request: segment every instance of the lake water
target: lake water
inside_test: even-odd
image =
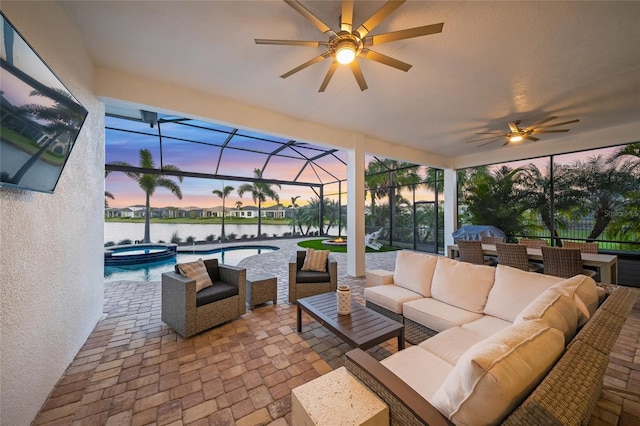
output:
[[[217,239],[221,233],[221,224],[180,224],[150,223],[150,241],[155,243],[161,240],[169,243],[175,231],[184,242],[190,235],[199,241],[204,241],[208,236],[213,234]],[[143,240],[144,236],[144,223],[132,223],[104,222],[104,242],[112,242],[117,243],[125,239],[136,240]],[[238,238],[243,235],[252,236],[250,235],[258,236],[257,224],[225,224],[225,232],[227,236],[233,232]],[[262,233],[270,237],[274,234],[281,236],[285,233],[292,231],[290,225],[272,225],[262,224]]]

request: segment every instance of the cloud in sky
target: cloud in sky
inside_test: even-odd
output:
[[[147,149],[151,152],[155,167],[171,164],[184,171],[222,176],[252,178],[256,169],[265,169],[262,176],[266,179],[315,183],[327,183],[346,178],[346,153],[338,152],[322,156],[329,149],[306,144],[290,146],[288,140],[241,130],[234,134],[234,130],[223,126],[191,120],[181,123],[162,123],[153,129],[146,123],[106,116],[106,163],[121,161],[137,167],[140,162],[140,149]],[[211,193],[229,184],[236,189],[227,198],[227,205],[233,205],[239,200],[246,206],[254,204],[248,192],[241,199],[237,193],[237,188],[245,182],[229,180],[225,181],[197,178],[185,178],[180,185],[184,198],[180,200],[164,188],[158,188],[151,199],[151,204],[156,207],[173,206],[182,207],[191,206],[210,207],[220,205],[222,200]],[[105,179],[105,188],[115,196],[115,200],[108,200],[110,207],[124,207],[135,204],[144,204],[145,194],[134,181],[121,172],[113,172]],[[290,205],[292,196],[300,196],[297,203],[302,205],[317,195],[307,186],[284,185],[279,190],[274,184],[273,188],[278,194],[283,205]],[[337,185],[328,185],[325,191],[329,193],[337,192]],[[272,205],[274,201],[268,200],[264,205]],[[346,181],[343,185],[343,192],[346,192]],[[312,163],[307,159],[317,157]],[[276,151],[278,155],[268,155]]]

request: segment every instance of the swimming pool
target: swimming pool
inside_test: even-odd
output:
[[[217,258],[220,263],[236,266],[242,259],[251,256],[265,253],[280,249],[278,247],[270,246],[235,246],[203,252],[178,252],[175,258],[149,263],[129,265],[109,266],[104,266],[104,276],[105,282],[110,282],[123,280],[140,281],[161,281],[161,273],[172,271],[176,263],[181,263],[194,261],[200,258],[205,259]]]

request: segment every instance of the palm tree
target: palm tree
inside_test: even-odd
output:
[[[213,194],[218,196],[218,197],[222,198],[222,205],[223,209],[222,214],[221,239],[221,240],[225,240],[225,200],[228,195],[235,189],[233,186],[224,186],[222,190],[217,189],[212,191]]]
[[[629,197],[640,192],[640,161],[631,157],[614,153],[607,157],[600,155],[593,156],[584,161],[576,161],[573,165],[575,176],[574,182],[588,194],[581,200],[579,212],[583,215],[592,214],[595,220],[593,227],[586,241],[594,241],[607,227],[614,217],[621,216],[634,199]]]
[[[523,180],[524,168],[518,168],[512,169],[506,165],[492,171],[485,167],[478,168],[471,170],[465,170],[470,174],[464,178],[465,185],[460,194],[461,205],[466,208],[465,215],[469,223],[495,226],[504,231],[507,236],[521,235],[524,228],[521,220],[522,214],[530,207],[525,201],[525,195],[518,190],[523,187]]]
[[[296,202],[299,197],[300,199],[300,196],[293,196],[295,197],[291,197],[291,204],[287,207],[295,209],[294,210],[294,212],[292,216],[293,219],[292,224],[293,235],[295,236],[295,228],[296,210],[298,206],[299,208],[299,206]]]
[[[145,220],[144,243],[150,243],[150,198],[158,187],[163,187],[171,191],[178,199],[182,199],[182,193],[178,184],[163,175],[157,174],[146,174],[130,171],[124,173],[130,178],[136,181],[140,187],[146,194],[146,205]],[[139,167],[145,169],[154,169],[155,165],[150,151],[146,149],[140,149],[140,162]],[[120,161],[115,161],[110,164],[128,167],[134,167],[128,163]],[[163,170],[180,171],[177,167],[170,165],[164,165]],[[178,176],[179,181],[182,182],[182,176]]]
[[[106,200],[106,198],[115,199],[114,195],[110,192],[105,190],[104,195],[106,197],[105,200],[105,208],[107,208],[109,207],[108,200]],[[105,170],[105,179],[111,172],[112,171]]]
[[[238,196],[242,197],[245,192],[251,192],[253,201],[258,204],[258,238],[262,237],[261,228],[261,209],[262,203],[266,201],[266,196],[279,203],[279,195],[271,188],[271,184],[259,181],[254,181],[252,184],[247,183],[242,185],[238,188]],[[257,168],[254,171],[254,178],[257,180],[262,180],[262,171]],[[281,190],[281,185],[277,184],[275,185]]]

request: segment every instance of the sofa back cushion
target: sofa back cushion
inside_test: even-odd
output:
[[[394,284],[412,291],[426,297],[431,297],[431,285],[434,271],[439,257],[403,250],[397,252],[394,274]]]
[[[568,297],[573,298],[576,305],[578,318],[578,327],[584,325],[595,312],[597,309],[599,301],[597,287],[593,278],[580,274],[562,281],[550,287]]]
[[[431,296],[437,300],[476,313],[482,313],[486,303],[488,295],[494,282],[495,268],[489,266],[472,264],[443,257],[439,257],[435,269],[431,286]]]
[[[519,405],[543,378],[561,355],[564,349],[564,337],[559,331],[534,321],[515,324],[476,344],[463,354],[445,381],[430,399],[432,404],[455,424],[464,425],[496,424],[506,417],[515,407]]]
[[[519,313],[531,302],[548,288],[564,280],[561,278],[526,271],[498,264],[495,273],[495,282],[489,294],[484,313],[510,322],[514,322]]]
[[[565,337],[565,344],[568,344],[575,335],[578,325],[578,319],[576,306],[572,298],[566,296],[552,289],[548,289],[528,305],[518,316],[513,324],[519,324],[528,321],[533,321],[537,320],[542,323],[563,333]]]

